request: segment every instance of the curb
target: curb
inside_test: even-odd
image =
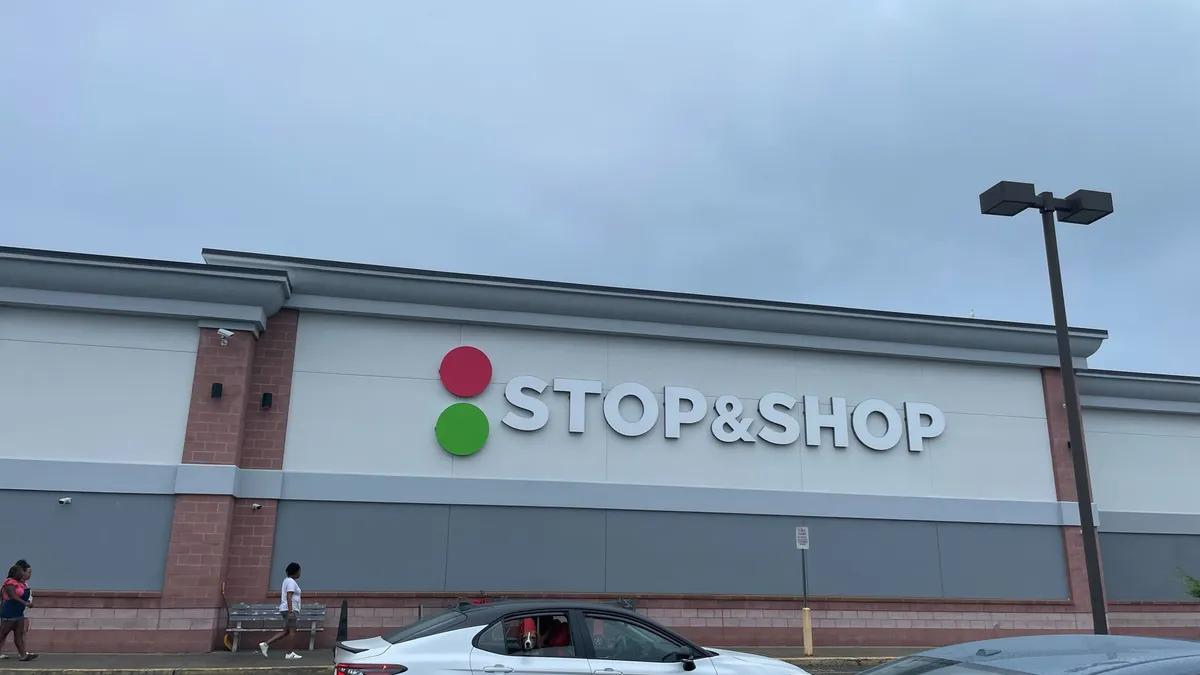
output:
[[[871,656],[869,657],[815,657],[779,658],[784,662],[802,667],[808,666],[819,667],[833,667],[844,666],[871,667],[884,664],[900,658],[896,656]]]
[[[207,667],[156,668],[152,667],[115,669],[111,668],[54,668],[0,667],[0,674],[17,673],[24,675],[319,675],[329,675],[331,665],[305,665],[301,666],[257,666],[241,667],[231,666]],[[825,669],[839,667],[851,667],[862,668],[875,666],[892,661],[900,657],[882,656],[865,657],[811,657],[783,658],[779,660],[807,669],[812,668]]]

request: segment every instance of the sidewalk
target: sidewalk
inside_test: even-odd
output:
[[[299,661],[284,661],[282,652],[273,653],[269,660],[252,651],[175,655],[131,654],[43,654],[35,661],[21,664],[12,659],[0,661],[0,673],[19,672],[23,675],[97,675],[103,674],[126,675],[236,675],[242,673],[250,675],[328,675],[332,669],[332,653],[328,650],[319,650],[312,652],[301,652],[305,659]],[[805,658],[801,647],[776,647],[772,648],[732,648],[782,659],[815,673],[852,673],[919,650],[912,648],[859,647],[821,649],[814,658]]]
[[[301,652],[303,659],[299,661],[284,661],[282,652],[273,653],[270,659],[265,659],[255,651],[242,651],[238,653],[216,652],[205,654],[163,655],[147,654],[43,654],[35,661],[23,663],[11,659],[0,661],[0,673],[19,672],[23,675],[97,675],[103,674],[124,675],[235,675],[241,673],[257,675],[329,675],[332,671],[332,653],[327,649],[311,652]]]

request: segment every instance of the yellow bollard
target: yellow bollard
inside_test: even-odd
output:
[[[808,607],[804,607],[802,611],[803,640],[804,654],[807,658],[814,655],[812,632],[811,611]]]

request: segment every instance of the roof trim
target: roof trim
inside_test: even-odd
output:
[[[203,250],[205,261],[226,266],[271,267],[288,271],[295,291],[287,305],[302,310],[438,321],[500,325],[570,331],[871,354],[960,362],[1049,367],[1057,364],[1057,345],[1053,326],[1037,324],[825,306],[807,304],[432,271],[212,249]],[[1103,329],[1071,328],[1072,350],[1079,368],[1108,335]]]
[[[1169,413],[1194,414],[1200,415],[1200,377],[1179,375],[1088,369],[1077,372],[1081,404],[1084,408]]]
[[[152,270],[193,272],[208,276],[229,276],[241,278],[272,278],[288,284],[288,276],[286,271],[272,268],[254,269],[241,266],[230,266],[117,256],[0,246],[0,259],[11,258],[22,258],[107,267],[125,267]]]
[[[405,278],[436,279],[466,283],[516,287],[532,287],[565,292],[690,301],[701,303],[793,310],[843,315],[852,315],[998,328],[1053,330],[1053,326],[1033,323],[958,317],[778,301],[636,288],[463,273],[306,258],[218,249],[203,248],[202,255],[206,260],[224,261],[225,268],[233,268],[239,263],[253,261],[286,265],[285,269],[293,267]],[[1073,326],[1070,331],[1074,335],[1108,338],[1108,330]]]
[[[36,308],[194,319],[204,325],[217,324],[260,332],[265,328],[266,318],[279,310],[292,292],[287,270],[212,265],[8,247],[0,248],[0,305]]]

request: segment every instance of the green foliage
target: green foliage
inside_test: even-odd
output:
[[[1200,599],[1200,580],[1187,574],[1183,574],[1183,579],[1187,587],[1188,593],[1195,598]]]

